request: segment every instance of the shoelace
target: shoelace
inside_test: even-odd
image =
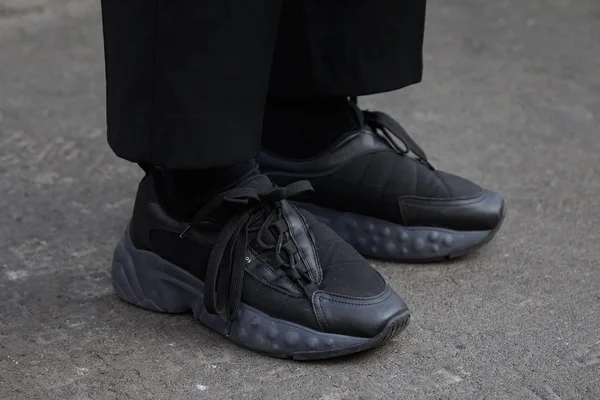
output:
[[[432,170],[436,170],[429,161],[425,153],[411,137],[405,129],[394,119],[390,116],[382,112],[376,111],[362,111],[364,118],[364,122],[368,125],[378,134],[396,151],[401,154],[406,155],[411,152],[415,155],[417,160]]]
[[[189,229],[203,220],[225,202],[241,209],[234,214],[222,229],[216,240],[210,254],[205,278],[204,301],[206,310],[212,314],[225,314],[230,321],[235,320],[241,299],[246,259],[246,250],[249,244],[249,232],[256,232],[255,241],[251,244],[260,251],[273,251],[281,268],[277,272],[281,275],[289,275],[307,291],[312,291],[313,284],[308,273],[302,266],[296,254],[298,250],[290,239],[287,224],[283,219],[280,201],[304,193],[314,191],[309,181],[299,181],[285,187],[276,187],[260,192],[252,188],[233,188],[217,195],[197,212],[180,236],[182,238],[186,235]],[[265,233],[272,228],[277,232],[275,244],[267,244],[263,239]],[[227,259],[225,253],[228,247],[231,249]],[[282,252],[286,252],[287,260],[282,256]]]

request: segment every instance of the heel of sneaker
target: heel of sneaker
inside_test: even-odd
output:
[[[111,271],[112,284],[116,294],[122,299],[137,306],[154,311],[173,313],[182,313],[190,310],[189,295],[174,283],[169,281],[162,272],[167,262],[152,252],[136,249],[131,241],[128,227],[122,238],[118,243],[114,252]]]

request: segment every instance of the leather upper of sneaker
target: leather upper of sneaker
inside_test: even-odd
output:
[[[503,205],[502,197],[460,177],[433,169],[425,154],[398,123],[385,114],[365,112],[365,124],[359,131],[347,134],[326,152],[314,158],[305,160],[292,160],[279,157],[266,151],[262,152],[259,158],[261,169],[277,184],[284,185],[288,182],[303,179],[309,180],[315,189],[315,195],[310,198],[311,203],[341,211],[362,214],[408,226],[432,226],[460,230],[487,230],[495,228],[501,220]]]
[[[286,188],[275,188],[265,175],[252,176],[236,188],[238,194],[256,193],[261,200],[243,204],[242,197],[230,198],[200,221],[191,222],[172,219],[162,208],[155,193],[152,178],[149,174],[141,181],[130,229],[134,246],[153,252],[193,274],[207,285],[211,279],[206,270],[214,259],[217,247],[226,245],[218,265],[219,277],[216,283],[217,310],[226,318],[232,304],[239,300],[273,317],[290,321],[321,331],[361,337],[372,337],[381,331],[390,318],[407,310],[406,304],[385,282],[363,257],[325,225],[319,222],[308,212],[299,210],[286,200],[274,201],[264,200],[275,193],[281,193]],[[242,253],[244,263],[240,299],[230,298],[236,291],[229,287],[233,280],[225,277],[236,273],[231,269],[236,257],[236,244],[248,232],[247,244]],[[224,244],[222,238],[228,236],[227,227],[241,218],[248,216],[247,223],[239,224],[239,236]]]

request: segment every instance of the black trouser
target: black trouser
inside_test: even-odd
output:
[[[422,46],[426,0],[102,0],[106,58],[108,135],[109,143],[117,155],[134,162],[144,162],[171,168],[203,168],[227,165],[255,157],[260,149],[263,110],[267,96],[285,97],[348,96],[364,95],[397,89],[420,81],[422,74]]]

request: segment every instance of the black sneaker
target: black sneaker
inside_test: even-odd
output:
[[[259,158],[260,169],[280,186],[301,179],[311,181],[316,194],[310,198],[310,203],[299,204],[330,226],[364,256],[399,261],[432,261],[459,256],[489,241],[500,227],[504,214],[504,199],[498,194],[484,189],[465,179],[434,169],[421,149],[396,121],[384,113],[357,110],[362,128],[344,136],[326,152],[312,159],[300,160],[285,159],[263,150]]]
[[[155,192],[152,175],[147,175],[140,184],[131,222],[115,251],[112,267],[112,282],[117,295],[127,301],[150,310],[174,313],[191,311],[196,319],[240,345],[272,356],[299,359],[320,359],[341,356],[369,349],[388,341],[408,325],[409,315],[406,304],[385,282],[378,272],[348,244],[308,212],[300,211],[284,199],[313,189],[308,182],[298,182],[285,187],[274,187],[267,177],[254,172],[237,185],[217,195],[198,211],[192,221],[181,221],[171,218],[160,205]]]

